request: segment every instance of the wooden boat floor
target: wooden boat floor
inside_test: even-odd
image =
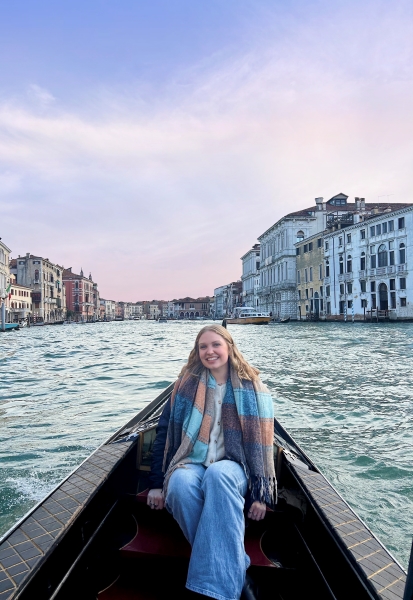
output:
[[[182,599],[190,595],[185,588],[185,584],[187,568],[187,564],[181,565],[174,565],[174,573],[165,571],[162,561],[154,561],[151,566],[143,563],[141,569],[137,569],[135,573],[122,574],[114,584],[105,590],[99,593],[98,600],[164,600],[167,598],[177,598]]]

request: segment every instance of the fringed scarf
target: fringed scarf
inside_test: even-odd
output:
[[[274,466],[273,448],[274,422],[273,401],[266,388],[259,379],[255,381],[241,380],[230,362],[230,372],[222,407],[222,413],[225,453],[224,459],[235,461],[242,466],[248,479],[251,502],[257,500],[271,507],[277,502],[277,490]],[[176,468],[183,467],[188,463],[204,464],[207,453],[214,407],[214,393],[216,384],[208,369],[204,369],[199,377],[187,373],[175,383],[171,399],[171,411],[164,457],[163,470],[165,474],[164,487],[165,497],[170,477]]]

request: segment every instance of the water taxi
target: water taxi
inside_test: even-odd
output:
[[[187,598],[184,587],[191,549],[174,519],[167,511],[151,511],[146,503],[152,450],[160,415],[172,392],[172,384],[104,443],[0,539],[0,599],[5,600],[159,600]],[[246,520],[245,548],[252,562],[248,572],[256,587],[255,595],[241,596],[242,600],[403,600],[411,600],[413,591],[413,564],[406,583],[406,572],[277,420],[274,420],[274,460],[278,483],[278,503],[274,511],[268,510],[264,520],[257,522]]]
[[[225,318],[226,324],[243,324],[241,325],[251,324],[258,325],[267,324],[271,321],[271,317],[267,313],[263,312],[257,312],[255,308],[249,307],[237,307],[234,312],[233,317]]]

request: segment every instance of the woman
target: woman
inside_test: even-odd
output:
[[[174,516],[192,547],[186,587],[197,594],[221,600],[239,600],[244,583],[246,570],[250,562],[244,548],[245,521],[244,516],[245,497],[248,496],[248,517],[253,520],[264,519],[267,505],[272,507],[276,501],[276,485],[273,456],[273,401],[267,390],[258,377],[258,370],[247,363],[237,348],[229,332],[218,324],[205,327],[198,333],[193,350],[175,385],[170,401],[166,405],[159,422],[153,454],[150,491],[148,495],[148,505],[157,511],[165,506]]]

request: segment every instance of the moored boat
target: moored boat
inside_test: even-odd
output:
[[[4,326],[4,331],[8,331],[17,330],[20,328],[19,323],[5,323]],[[3,327],[0,323],[0,331],[3,331]]]
[[[0,600],[69,600],[75,597],[84,600],[148,600],[185,597],[184,587],[190,548],[171,515],[165,511],[151,511],[145,504],[155,431],[160,414],[172,391],[171,385],[101,446],[0,540]],[[274,420],[274,458],[279,488],[277,508],[259,522],[246,521],[245,547],[252,561],[249,573],[256,585],[258,600],[300,600],[307,598],[322,600],[402,600],[405,586],[406,573],[280,424]]]
[[[260,312],[255,309],[251,307],[237,307],[234,312],[233,317],[227,318],[225,320],[226,324],[240,324],[244,325],[249,324],[260,325],[267,324],[271,321],[271,317],[264,312]]]

